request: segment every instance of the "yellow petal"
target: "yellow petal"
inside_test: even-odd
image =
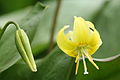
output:
[[[91,55],[96,52],[97,49],[101,46],[102,42],[102,41],[99,34],[97,30],[94,30],[94,34],[90,42],[89,41],[89,46],[88,53]]]
[[[81,44],[87,43],[91,38],[92,34],[90,31],[90,30],[87,24],[86,23],[86,22],[83,18],[79,17],[75,17],[74,23],[73,34],[73,40],[78,43]]]
[[[89,21],[85,21],[88,27],[89,27],[94,29],[95,28],[93,23]]]
[[[86,23],[90,29],[92,33],[93,33],[91,37],[92,37],[90,41],[89,43],[88,41],[89,46],[88,50],[87,50],[90,55],[91,55],[96,52],[96,51],[100,46],[102,43],[100,36],[98,32],[95,28],[93,24],[91,22],[87,21],[86,22]]]
[[[66,26],[62,28],[59,32],[57,38],[57,43],[60,49],[64,52],[70,56],[74,57],[78,54],[75,52],[76,46],[76,44],[69,39],[68,36],[67,37],[64,33],[64,30],[68,28],[70,26]],[[69,36],[70,36],[70,35],[69,34]]]
[[[101,45],[94,45],[96,46],[89,47],[87,50],[87,52],[91,55],[95,53],[100,46]]]
[[[101,45],[102,43],[100,36],[97,30],[95,28],[94,33],[94,34],[91,40],[90,44],[93,45]]]
[[[99,33],[96,29],[95,30],[94,24],[90,23],[92,22],[86,21],[86,25],[87,24],[89,28],[91,28],[92,31],[93,29],[93,33],[92,38],[90,43],[92,44],[93,45],[101,45],[102,43]],[[91,42],[92,42],[93,43],[91,43]]]
[[[73,41],[73,33],[74,32],[70,31],[66,34],[66,36],[69,40]]]

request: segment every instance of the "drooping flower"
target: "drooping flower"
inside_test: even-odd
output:
[[[75,60],[76,66],[76,73],[77,75],[79,64],[80,58],[84,59],[83,60],[84,68],[84,74],[88,74],[87,69],[87,68],[85,60],[85,55],[91,63],[98,69],[100,68],[94,63],[92,56],[91,58],[91,55],[95,53],[98,48],[99,48],[102,43],[102,41],[98,32],[95,28],[93,24],[91,22],[87,21],[86,22],[83,18],[79,17],[76,17],[75,15],[74,20],[74,24],[73,31],[69,31],[66,35],[64,31],[69,27],[68,25],[63,27],[58,33],[57,38],[57,43],[59,47],[63,52],[72,57],[74,57],[77,59]]]

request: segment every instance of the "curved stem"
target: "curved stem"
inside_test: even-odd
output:
[[[94,61],[103,62],[109,62],[116,59],[120,57],[120,54],[110,57],[106,58],[93,58]],[[79,59],[82,60],[82,58]]]
[[[104,62],[108,62],[116,59],[120,57],[120,54],[110,57],[101,59],[95,58],[92,59],[95,61]]]
[[[19,25],[13,21],[9,21],[4,25],[3,29],[6,29],[10,24],[14,24],[16,28],[16,29],[20,29]]]
[[[10,24],[14,24],[17,30],[20,29],[19,25],[13,21],[8,21],[1,30],[0,35],[0,40],[2,36],[7,28]]]

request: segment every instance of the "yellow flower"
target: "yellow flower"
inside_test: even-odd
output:
[[[73,31],[70,31],[66,34],[64,33],[65,29],[66,29],[70,26],[64,26],[59,32],[57,38],[57,43],[59,47],[62,51],[68,55],[76,58],[75,62],[76,64],[76,75],[78,70],[80,58],[82,57],[84,66],[84,74],[88,74],[87,69],[86,63],[85,60],[85,55],[91,63],[98,69],[100,68],[94,63],[92,56],[91,58],[91,55],[95,53],[98,48],[99,48],[102,43],[100,36],[98,32],[95,28],[93,24],[91,22],[87,21],[86,22],[83,18],[79,17],[76,17],[75,15],[74,20],[74,24]]]

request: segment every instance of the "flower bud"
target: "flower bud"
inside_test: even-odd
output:
[[[36,66],[32,52],[31,47],[29,41],[29,40],[26,33],[25,33],[23,29],[18,29],[16,32],[15,39],[17,48],[22,58],[30,68],[33,72],[36,72],[37,70]]]

